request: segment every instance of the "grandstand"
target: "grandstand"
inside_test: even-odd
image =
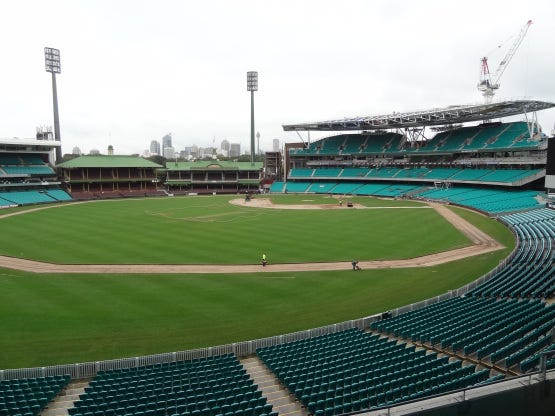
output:
[[[22,379],[0,380],[0,414],[5,415],[14,415],[18,414],[25,415],[38,415],[43,408],[65,387],[69,383],[71,378],[67,375],[63,376],[57,376],[35,377]]]
[[[166,162],[164,183],[168,191],[174,194],[182,194],[233,193],[258,192],[261,182],[262,162],[257,162],[253,164],[249,162],[223,161],[207,161],[177,162]]]
[[[290,170],[289,178],[297,180],[330,179],[330,180],[355,179],[359,181],[373,181],[394,180],[408,182],[419,182],[432,184],[438,181],[447,181],[451,183],[469,184],[514,186],[537,180],[545,175],[545,169],[488,169],[466,168],[409,167],[385,167],[381,166],[374,168],[294,168]]]
[[[143,158],[134,156],[104,155],[81,156],[59,164],[56,168],[68,191],[74,199],[88,199],[118,197],[135,196],[164,195],[157,187],[158,181],[157,170],[164,167]]]
[[[371,323],[371,327],[375,333],[409,342],[435,352],[441,352],[479,364],[482,370],[470,372],[471,384],[497,380],[539,368],[541,355],[555,350],[553,307],[542,301],[555,295],[555,234],[554,211],[545,209],[547,197],[543,190],[546,168],[547,138],[536,123],[518,122],[491,122],[495,115],[506,116],[508,107],[513,114],[526,113],[533,103],[508,102],[471,108],[456,108],[451,115],[444,110],[283,126],[285,130],[362,130],[371,126],[374,131],[328,137],[309,144],[302,149],[292,149],[289,155],[290,163],[286,180],[272,184],[270,192],[299,192],[347,195],[367,195],[427,199],[465,206],[497,216],[517,234],[518,247],[505,263],[475,284],[463,289],[451,299]],[[311,413],[323,415],[357,411],[368,406],[388,406],[427,395],[417,388],[423,372],[420,368],[415,382],[405,375],[394,375],[395,385],[380,391],[376,386],[385,383],[372,378],[364,393],[335,400],[322,393],[325,388],[312,381],[308,394],[293,383],[294,395],[305,404]],[[424,391],[428,393],[465,385],[463,381],[445,381],[445,374],[442,382],[428,383]],[[420,139],[410,127],[424,128],[446,123],[439,133],[429,139]],[[460,126],[461,122],[488,120],[474,126]],[[552,107],[552,103],[535,103],[538,109]],[[387,132],[393,128],[404,129],[404,134]],[[555,368],[555,359],[547,362],[547,368]],[[285,362],[296,359],[294,355],[285,355]],[[289,372],[282,380],[288,387]],[[484,380],[473,379],[486,372]],[[358,347],[353,355],[366,349]],[[319,151],[325,145],[325,155]],[[270,347],[271,355],[277,347]]]
[[[555,106],[551,103],[535,101],[510,101],[499,103],[471,106],[453,106],[449,108],[418,112],[290,125],[283,125],[285,131],[338,131],[339,135],[333,135],[289,150],[287,172],[284,183],[279,182],[269,188],[271,192],[326,192],[332,194],[368,195],[439,200],[453,204],[465,205],[490,214],[496,214],[542,207],[546,201],[543,185],[546,174],[547,137],[528,114]],[[500,122],[492,120],[515,115],[524,115],[527,121]],[[347,130],[358,130],[358,133],[342,133]],[[471,122],[480,122],[475,125],[463,125]],[[432,129],[439,130],[435,135]]]
[[[0,208],[24,205],[58,202],[71,200],[70,196],[61,188],[61,184],[53,167],[55,150],[60,144],[53,140],[33,139],[0,139]]]
[[[272,409],[236,357],[232,353],[202,359],[160,364],[129,369],[100,371],[91,382],[73,408],[69,409],[69,415],[76,416],[99,413],[130,414],[230,414],[272,415]]]

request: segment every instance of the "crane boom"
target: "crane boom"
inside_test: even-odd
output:
[[[481,72],[480,81],[478,85],[478,90],[482,92],[486,103],[491,103],[496,90],[499,89],[499,81],[504,72],[518,49],[527,33],[529,28],[532,24],[532,20],[528,20],[524,26],[521,29],[513,44],[503,59],[502,59],[493,76],[490,74],[488,62],[488,58],[484,56],[481,60]]]
[[[493,77],[494,83],[497,83],[513,57],[523,40],[526,35],[529,28],[532,23],[532,20],[528,20],[528,21],[522,28],[517,38],[504,58],[500,63]]]

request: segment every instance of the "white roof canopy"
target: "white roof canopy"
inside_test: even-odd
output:
[[[534,112],[555,107],[555,103],[530,100],[519,100],[477,105],[456,105],[438,109],[373,116],[349,118],[316,122],[282,125],[284,131],[335,131],[358,130],[372,130],[432,126],[463,123],[475,121],[490,120],[521,114]]]

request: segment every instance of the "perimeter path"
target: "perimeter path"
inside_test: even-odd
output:
[[[347,270],[351,268],[351,261],[343,262],[298,263],[270,264],[264,267],[258,264],[230,265],[198,265],[190,264],[186,265],[120,264],[97,265],[91,264],[55,264],[5,256],[0,256],[0,267],[35,273],[57,273],[61,274],[72,273],[113,274],[198,274],[275,272],[315,271],[338,270]],[[441,264],[499,250],[505,247],[440,203],[429,203],[429,207],[433,208],[472,241],[473,245],[458,249],[451,250],[410,259],[392,260],[359,261],[359,266],[364,269],[427,267]],[[240,199],[229,201],[237,205],[261,208],[290,209],[353,209],[332,204],[314,205],[273,205],[270,199],[263,198],[255,199],[248,202]],[[369,208],[358,205],[354,209],[398,209],[396,208]],[[6,216],[22,214],[30,211],[23,211],[7,214]],[[34,210],[46,209],[50,207],[32,209]]]

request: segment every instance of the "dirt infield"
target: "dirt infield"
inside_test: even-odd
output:
[[[258,264],[230,265],[170,265],[166,264],[152,265],[108,264],[103,265],[83,264],[55,264],[4,256],[0,256],[0,267],[35,273],[72,273],[109,274],[174,274],[241,273],[270,272],[320,271],[333,270],[347,270],[351,268],[351,262],[299,263],[275,264],[268,264],[265,268]],[[425,208],[433,208],[472,241],[473,245],[466,247],[410,259],[382,261],[378,260],[368,261],[359,261],[359,266],[363,269],[426,267],[433,266],[469,257],[500,250],[504,247],[495,240],[441,204],[429,203]],[[373,208],[356,205],[348,208],[337,204],[303,205],[275,205],[268,198],[255,198],[247,202],[243,199],[235,199],[229,202],[236,205],[258,208],[283,209],[400,209],[408,207],[395,207]],[[23,214],[30,211],[20,211],[0,216],[0,219],[7,216]],[[32,209],[35,210],[51,208],[54,206]]]

